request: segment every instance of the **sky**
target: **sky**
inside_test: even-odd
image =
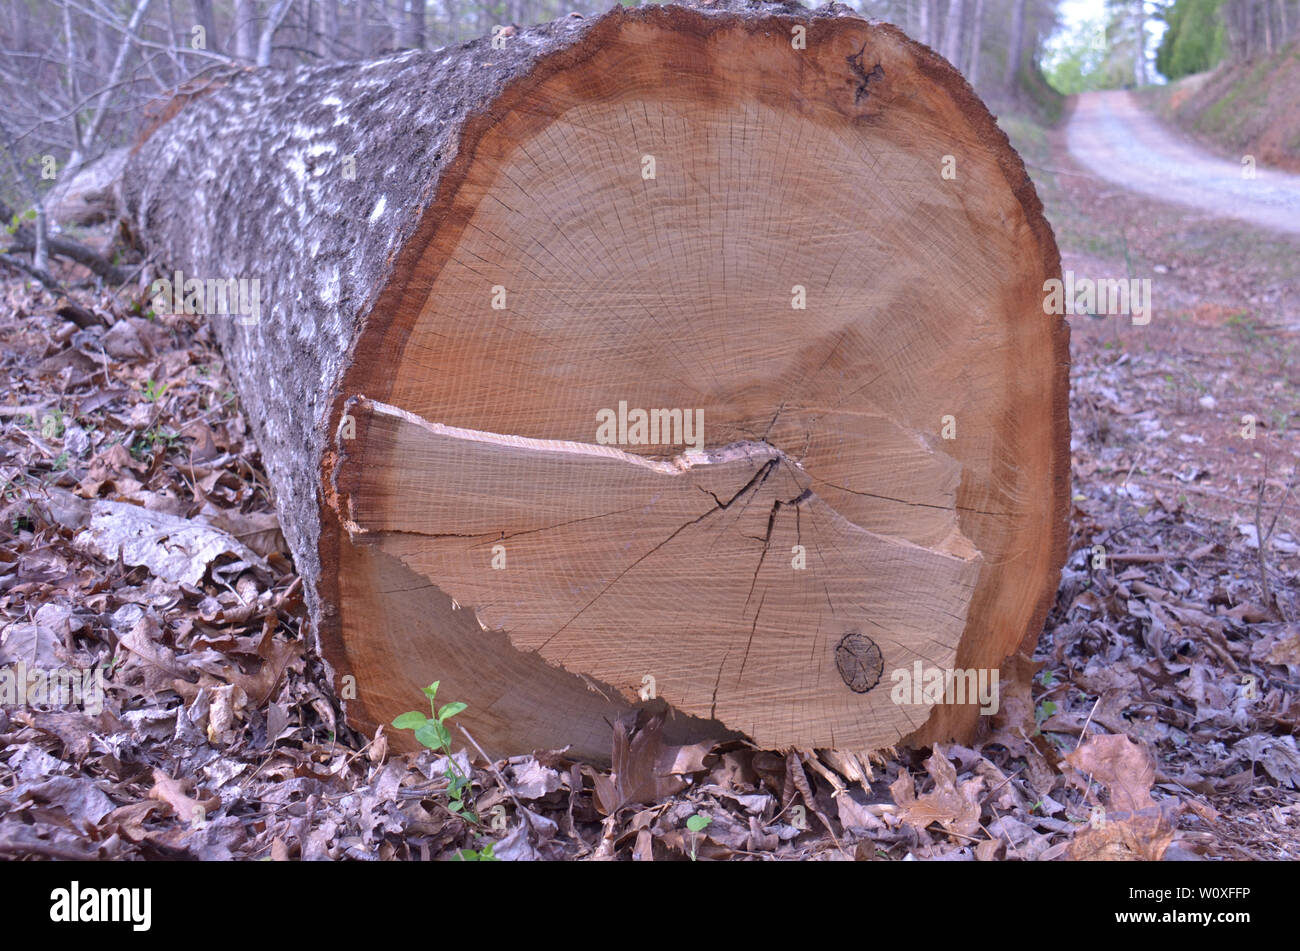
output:
[[[1106,6],[1105,0],[1058,0],[1058,10],[1063,26],[1045,43],[1050,50],[1054,44],[1054,40],[1075,31],[1084,23],[1090,20],[1096,21],[1104,19]],[[1148,0],[1147,5],[1148,14],[1147,29],[1148,75],[1156,82],[1164,81],[1154,69],[1154,52],[1165,29],[1164,21],[1156,20],[1152,11],[1154,4]]]

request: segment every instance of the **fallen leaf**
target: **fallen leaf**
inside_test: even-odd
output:
[[[262,558],[227,534],[206,524],[144,509],[136,505],[100,500],[93,503],[89,524],[74,540],[74,547],[94,554],[107,561],[116,562],[119,558],[128,565],[146,567],[158,578],[176,584],[195,586],[202,580],[210,564],[223,556],[231,556],[247,565],[270,570]]]
[[[940,746],[936,745],[931,756],[925,762],[925,767],[935,782],[935,788],[917,798],[911,776],[904,771],[890,788],[903,821],[919,829],[923,829],[936,822],[946,831],[972,837],[980,827],[981,799],[984,788],[984,779],[978,776],[959,784],[955,770]]]

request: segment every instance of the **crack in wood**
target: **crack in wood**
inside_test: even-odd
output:
[[[865,43],[858,53],[845,57],[851,69],[860,81],[855,91],[855,104],[869,95],[868,88],[873,81],[884,80],[885,74],[881,65],[878,61],[869,72],[865,67],[863,60],[865,49]]]

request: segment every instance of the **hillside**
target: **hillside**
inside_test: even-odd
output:
[[[1140,93],[1161,117],[1220,152],[1236,156],[1253,155],[1259,163],[1300,172],[1300,97],[1295,96],[1300,84],[1300,41],[1295,41],[1273,57],[1260,57],[1246,62],[1223,65],[1210,72],[1192,75],[1163,87],[1150,87]]]

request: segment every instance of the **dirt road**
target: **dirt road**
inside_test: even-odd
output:
[[[1090,172],[1117,185],[1161,199],[1197,208],[1211,215],[1238,218],[1266,228],[1300,234],[1300,176],[1257,166],[1254,178],[1244,178],[1242,163],[1224,160],[1182,140],[1162,126],[1125,91],[1082,93],[1077,100],[1066,131],[1070,155]]]

